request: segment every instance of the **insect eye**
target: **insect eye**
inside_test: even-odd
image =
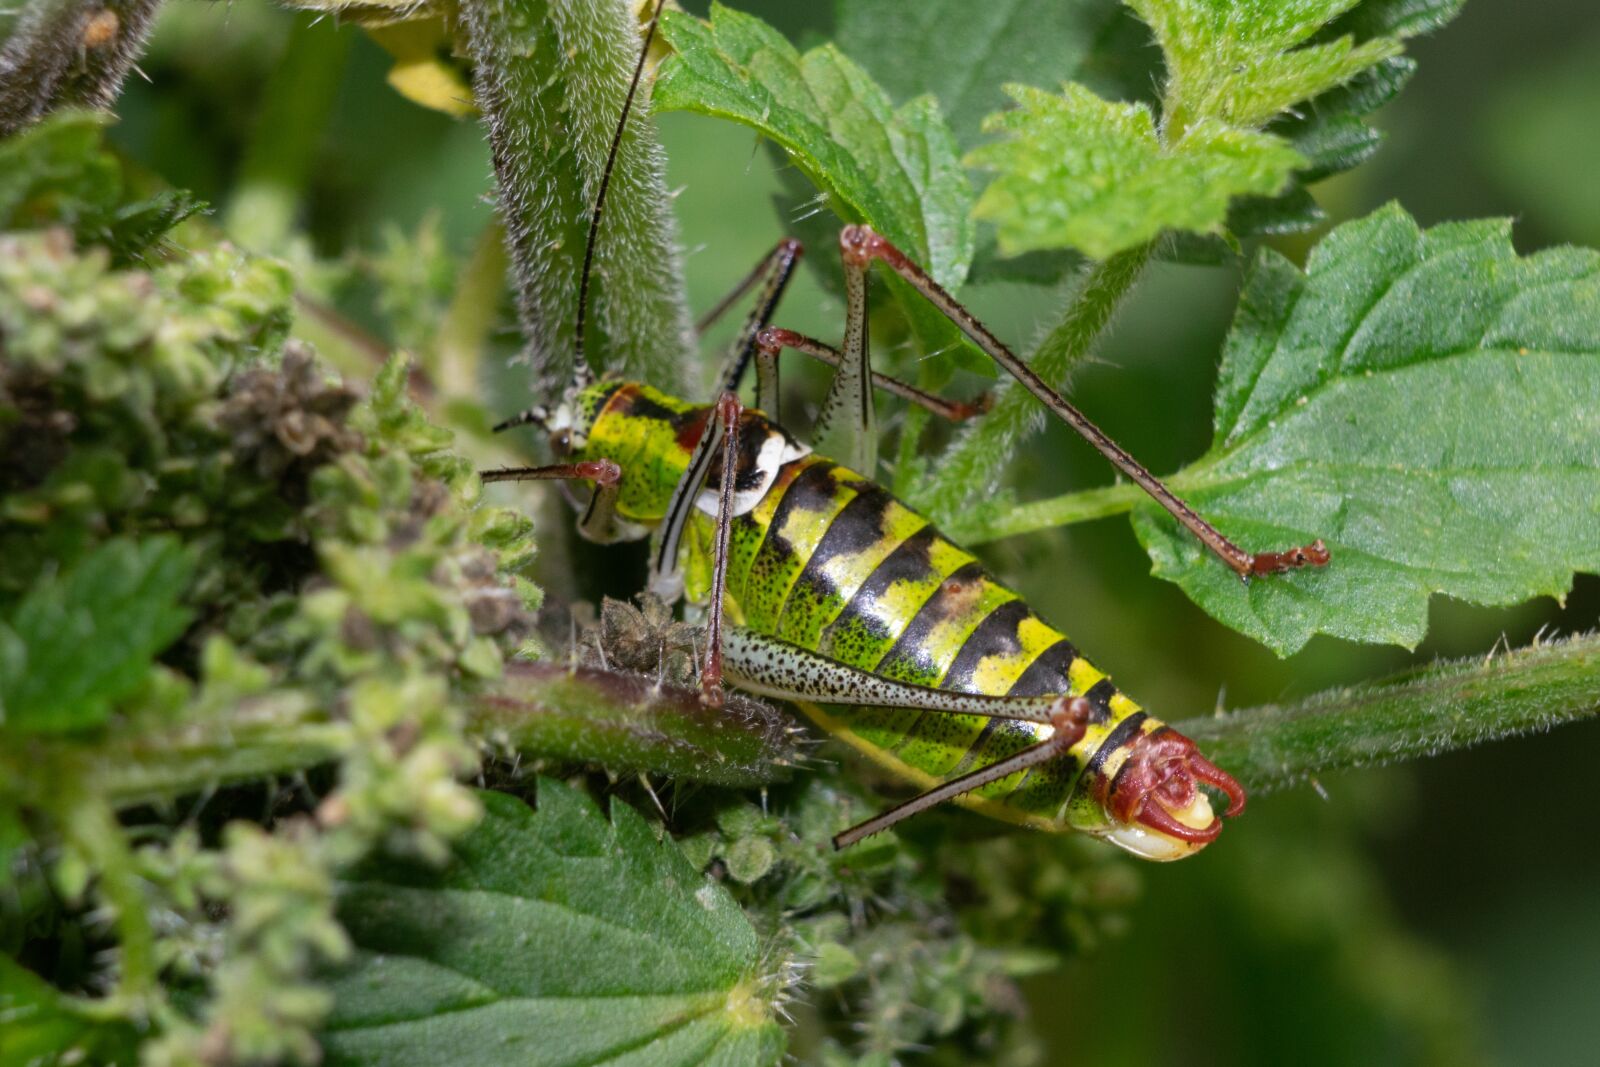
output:
[[[563,429],[556,434],[554,440],[554,445],[557,450],[564,452],[570,450],[571,440],[571,430]]]

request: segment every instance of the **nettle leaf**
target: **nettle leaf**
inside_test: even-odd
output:
[[[1420,35],[1440,28],[1458,15],[1466,0],[1366,0],[1337,21],[1331,29],[1335,33],[1348,33],[1359,39],[1383,35],[1407,37]]]
[[[122,165],[104,143],[104,130],[111,119],[102,112],[62,111],[0,143],[0,228],[23,229],[60,225],[71,227],[78,243],[107,245],[117,266],[139,262],[161,246],[167,234],[183,220],[206,211],[207,204],[185,191],[165,190],[135,201],[128,196]]]
[[[1359,42],[1347,35],[1312,43],[1319,30],[1357,4],[1357,0],[1126,0],[1154,32],[1166,58],[1169,77],[1164,95],[1172,122],[1181,127],[1205,117],[1242,127],[1259,127],[1293,105],[1345,83],[1360,72],[1400,52],[1400,40],[1387,36]]]
[[[1306,165],[1296,174],[1301,183],[1312,183],[1353,168],[1368,159],[1382,143],[1383,135],[1362,120],[1398,95],[1416,69],[1415,62],[1402,56],[1381,61],[1340,86],[1318,96],[1272,124],[1269,130],[1285,138],[1306,158]]]
[[[8,229],[31,226],[37,217],[71,222],[84,213],[99,212],[118,198],[122,180],[115,160],[102,148],[102,134],[110,119],[101,113],[68,111],[52,117],[16,135],[0,141],[0,218]]]
[[[1118,0],[895,0],[836,0],[836,38],[840,47],[869,71],[890,94],[901,98],[924,92],[936,95],[959,143],[967,148],[977,143],[983,118],[1007,104],[1001,81],[1053,86],[1070,77],[1118,99],[1135,99],[1150,92],[1156,70],[1147,32]]]
[[[1156,507],[1140,504],[1133,521],[1159,575],[1176,582],[1210,614],[1286,656],[1318,633],[1412,647],[1425,635],[1429,595],[1440,592],[1482,605],[1509,605],[1537,595],[1564,595],[1574,571],[1600,571],[1600,252],[1564,247],[1518,259],[1505,220],[1444,224],[1423,232],[1402,209],[1392,206],[1334,230],[1319,244],[1303,273],[1274,253],[1262,251],[1251,271],[1222,361],[1212,450],[1174,480],[1186,500],[1250,550],[1276,549],[1322,537],[1333,552],[1328,567],[1242,583]]]
[[[1238,237],[1302,232],[1321,224],[1327,217],[1308,192],[1307,186],[1358,166],[1378,150],[1385,135],[1367,123],[1366,118],[1397,95],[1415,71],[1415,61],[1396,55],[1371,66],[1344,83],[1307,100],[1272,121],[1266,129],[1288,140],[1307,160],[1286,191],[1275,198],[1244,198],[1232,205],[1228,222],[1230,231]],[[1438,29],[1458,14],[1463,0],[1368,0],[1328,25],[1318,36],[1319,41],[1348,36],[1360,42],[1379,37],[1408,38]]]
[[[1375,154],[1384,140],[1383,132],[1367,124],[1367,116],[1397,95],[1415,71],[1416,63],[1405,57],[1394,57],[1374,65],[1345,84],[1313,98],[1269,124],[1267,131],[1285,139],[1306,161],[1297,169],[1284,192],[1272,197],[1241,197],[1230,206],[1226,228],[1236,238],[1304,232],[1324,223],[1328,217],[1310,193],[1308,186],[1359,165]]]
[[[158,536],[139,541],[116,539],[99,546],[64,575],[43,575],[0,626],[0,726],[27,733],[62,732],[95,726],[105,720],[115,702],[136,692],[148,677],[156,656],[184,632],[192,616],[180,603],[194,573],[194,556],[174,537]]]
[[[712,1064],[739,1067],[778,1063],[785,1039],[771,1012],[773,992],[762,982],[757,935],[726,890],[703,875],[629,807],[613,799],[609,822],[585,795],[559,782],[540,780],[537,811],[507,794],[481,793],[486,816],[457,846],[455,860],[444,870],[392,863],[374,866],[340,887],[340,914],[359,951],[331,980],[335,1006],[322,1039],[326,1064],[347,1067],[387,1064],[500,1065],[513,1062],[531,1067]]]
[[[954,139],[933,96],[916,97],[895,110],[887,94],[867,73],[830,43],[800,54],[780,33],[758,19],[713,3],[708,23],[674,11],[665,15],[662,30],[675,52],[663,65],[652,94],[656,110],[692,111],[749,125],[779,145],[847,220],[869,223],[919,261],[945,287],[954,291],[964,281],[974,252],[974,228],[970,218],[971,192]]]
[[[1007,135],[1006,139],[971,152],[968,162],[999,172],[976,204],[975,214],[997,223],[1001,250],[1007,254],[1071,246],[1099,259],[1147,241],[1166,229],[1206,232],[1219,229],[1233,197],[1248,194],[1264,196],[1278,191],[1304,159],[1277,137],[1204,120],[1191,125],[1175,143],[1164,145],[1146,105],[1108,102],[1083,87],[1068,82],[1059,96],[1018,84],[1005,87],[1019,107],[990,116],[984,129]]]
[[[1237,252],[1237,237],[1304,231],[1326,219],[1306,185],[1363,162],[1382,139],[1362,118],[1400,90],[1414,66],[1397,56],[1401,36],[1431,28],[1449,17],[1445,0],[1385,3],[1387,13],[1345,23],[1350,0],[1302,0],[1294,4],[1217,0],[1129,0],[1155,31],[1168,67],[1160,132],[1151,110],[1105,100],[1078,85],[1068,85],[1061,97],[1006,87],[1022,107],[990,116],[984,127],[1009,139],[971,152],[968,162],[1000,173],[978,202],[977,214],[997,222],[1002,254],[1070,247],[1100,258],[1172,229],[1185,238],[1167,253],[1175,258],[1217,262]]]
[[[982,118],[1010,103],[996,71],[1014,83],[1052,86],[1070,78],[1109,99],[1154,102],[1160,73],[1159,52],[1150,47],[1149,30],[1118,0],[903,0],[836,0],[836,40],[896,99],[928,91],[937,97],[959,144],[968,150],[982,141]],[[1063,249],[1016,256],[1001,256],[992,229],[982,228],[967,284],[1001,281],[1053,286],[1082,264],[1081,256]],[[965,369],[993,374],[980,357]],[[947,337],[924,353],[952,343]]]

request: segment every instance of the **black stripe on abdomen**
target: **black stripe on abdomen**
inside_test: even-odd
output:
[[[825,567],[836,557],[866,553],[885,538],[882,523],[887,510],[896,501],[887,491],[872,483],[860,483],[852,486],[858,493],[831,522],[795,583],[795,590],[805,585],[814,588],[820,598],[834,591],[825,576]]]
[[[961,567],[944,580],[925,601],[894,644],[874,668],[875,673],[928,685],[940,685],[940,673],[927,644],[935,628],[958,613],[971,610],[972,589],[986,578],[981,564],[973,561]]]
[[[824,460],[810,463],[782,489],[783,493],[756,551],[742,591],[747,614],[778,614],[791,588],[784,575],[799,555],[783,532],[790,515],[796,509],[821,512],[830,509],[839,489],[832,477],[836,464]]]
[[[835,619],[824,631],[818,646],[819,652],[855,666],[870,670],[875,666],[886,649],[882,644],[889,641],[890,633],[877,610],[878,602],[897,581],[927,581],[934,573],[929,549],[940,534],[930,525],[926,525],[905,540],[876,567]]]
[[[1070,667],[1080,657],[1074,645],[1067,638],[1063,638],[1041,652],[1014,683],[1009,690],[1009,695],[1026,696],[1038,696],[1067,693],[1069,688]]]
[[[1110,717],[1109,700],[1118,692],[1109,677],[1103,677],[1082,695],[1091,705],[1091,721],[1098,723],[1106,722]]]
[[[942,689],[973,692],[973,676],[984,658],[999,655],[1015,655],[1022,649],[1018,630],[1020,623],[1032,614],[1026,603],[1019,599],[1001,604],[990,613],[967,638],[939,684]]]
[[[1085,774],[1090,775],[1097,773],[1112,753],[1130,741],[1139,730],[1148,716],[1141,710],[1126,717],[1109,733],[1085,766]]]

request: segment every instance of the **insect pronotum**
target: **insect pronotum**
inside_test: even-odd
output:
[[[898,248],[865,225],[846,226],[839,237],[848,305],[841,349],[769,325],[802,250],[786,239],[700,323],[702,328],[754,288],[759,290],[711,406],[683,401],[639,382],[594,378],[581,350],[589,278],[610,172],[645,61],[641,51],[591,214],[579,299],[575,378],[555,405],[530,408],[498,428],[534,423],[544,428],[559,464],[485,472],[485,480],[572,479],[593,483],[578,530],[600,543],[651,537],[650,588],[661,596],[705,601],[708,645],[701,671],[702,699],[720,705],[722,682],[794,702],[823,727],[926,791],[834,837],[841,849],[946,799],[1027,826],[1088,831],[1150,860],[1189,856],[1217,837],[1222,825],[1202,784],[1221,792],[1229,817],[1245,808],[1242,786],[1198,752],[1193,742],[1141,709],[973,558],[866,474],[877,466],[872,389],[883,389],[956,420],[975,412],[871,371],[866,321],[868,269],[875,263],[904,279],[999,365],[1183,524],[1242,579],[1329,561],[1322,541],[1281,552],[1248,553],[1223,536],[1055,391]],[[815,431],[848,465],[825,457],[799,441],[777,421],[778,354],[788,348],[838,367]],[[744,408],[737,393],[753,363],[756,370],[756,408]],[[659,1],[644,34],[647,51],[661,14]]]

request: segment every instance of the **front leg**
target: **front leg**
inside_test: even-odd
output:
[[[702,703],[708,706],[722,706],[723,650],[723,620],[727,570],[737,471],[739,424],[743,409],[735,394],[730,391],[722,394],[716,408],[716,419],[722,426],[723,458],[713,550],[713,566],[707,629],[707,648],[700,679]]]
[[[626,534],[626,524],[620,523],[616,511],[622,473],[620,465],[607,458],[586,461],[530,467],[504,468],[480,471],[479,476],[484,483],[541,480],[590,481],[595,488],[579,524],[580,534],[588,540],[602,544],[614,542]]]

